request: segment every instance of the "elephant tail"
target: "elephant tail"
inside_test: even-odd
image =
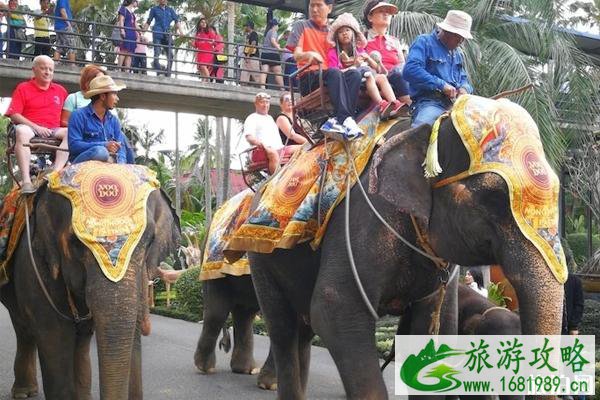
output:
[[[221,349],[227,353],[230,351],[231,347],[231,336],[228,328],[225,324],[222,329],[222,336],[220,341],[219,342],[219,349]]]

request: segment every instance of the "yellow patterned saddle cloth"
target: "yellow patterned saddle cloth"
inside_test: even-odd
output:
[[[26,215],[25,202],[27,202],[30,216],[32,212],[34,196],[21,196],[19,188],[15,186],[11,190],[4,198],[0,207],[0,287],[8,282],[8,278],[9,272],[7,268],[16,248],[24,228]]]
[[[72,223],[75,234],[92,252],[105,276],[113,282],[117,282],[124,276],[132,254],[145,231],[147,220],[147,199],[151,192],[160,186],[153,171],[143,166],[124,164],[112,164],[95,161],[73,164],[58,172],[54,172],[48,175],[49,189],[69,199],[72,206]]]
[[[502,176],[509,188],[511,211],[519,227],[525,236],[540,252],[557,280],[562,283],[566,282],[567,274],[566,264],[558,230],[558,200],[560,183],[558,177],[548,163],[545,157],[537,126],[527,111],[518,105],[506,99],[493,100],[476,96],[465,95],[459,98],[452,109],[451,118],[470,156],[470,164],[468,175],[486,172],[493,172]]]
[[[223,278],[225,274],[230,275],[238,276],[250,274],[249,263],[245,252],[242,257],[235,261],[230,263],[226,260],[223,253],[224,247],[233,232],[234,232],[245,222],[249,215],[252,201],[255,193],[249,188],[232,197],[221,206],[214,215],[209,230],[205,247],[200,275],[200,281]]]
[[[232,234],[225,248],[227,259],[234,260],[246,251],[269,253],[276,248],[290,249],[299,243],[310,241],[313,248],[318,248],[334,208],[344,199],[348,175],[351,179],[350,186],[356,182],[355,175],[352,171],[351,159],[353,159],[358,175],[362,173],[378,141],[384,137],[395,121],[380,122],[378,112],[372,110],[359,123],[364,135],[360,138],[349,143],[350,159],[342,143],[335,141],[328,141],[311,148],[307,143],[265,186],[260,202],[244,224]]]

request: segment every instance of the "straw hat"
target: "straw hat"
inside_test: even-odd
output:
[[[472,21],[472,17],[465,12],[458,10],[449,10],[444,20],[436,25],[445,31],[454,33],[459,35],[465,39],[472,39],[471,31]]]
[[[367,46],[367,41],[363,33],[361,32],[360,27],[358,22],[351,13],[343,13],[337,17],[331,25],[327,36],[327,40],[331,45],[335,45],[335,36],[338,30],[343,27],[348,27],[352,29],[355,34],[356,46],[360,48]]]
[[[111,77],[106,75],[102,75],[95,78],[90,82],[89,86],[89,90],[84,93],[84,98],[88,99],[96,95],[104,93],[117,92],[127,87],[125,84],[119,83],[120,84],[115,83]]]

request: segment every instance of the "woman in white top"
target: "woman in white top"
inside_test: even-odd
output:
[[[466,271],[465,280],[465,284],[478,293],[483,296],[487,298],[488,292],[484,285],[483,280],[483,276],[482,272],[478,269],[470,269]]]

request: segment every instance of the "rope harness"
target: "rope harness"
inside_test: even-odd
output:
[[[65,282],[65,284],[67,295],[67,300],[72,316],[69,316],[61,312],[55,304],[50,295],[39,272],[33,253],[31,239],[28,204],[25,201],[26,223],[26,231],[27,235],[28,252],[38,283],[48,302],[57,314],[64,319],[78,324],[83,321],[90,320],[92,317],[91,310],[87,315],[80,317],[71,293],[71,292]]]

